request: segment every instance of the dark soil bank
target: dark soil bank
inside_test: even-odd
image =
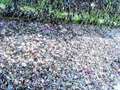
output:
[[[43,24],[36,22],[27,23],[21,22],[11,21],[7,22],[2,20],[0,23],[0,90],[57,90],[119,90],[120,86],[120,28],[113,29],[107,28],[103,28],[91,26],[71,25],[61,25],[53,26],[49,24]]]

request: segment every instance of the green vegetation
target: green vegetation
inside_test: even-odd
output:
[[[90,14],[87,12],[83,12],[79,15],[77,14],[75,14],[72,18],[73,23],[81,23],[81,22],[85,24],[89,24],[100,25],[115,26],[120,26],[120,15],[115,14],[114,16],[110,16],[109,14],[105,12],[99,11],[99,13],[95,11],[91,11]],[[66,12],[59,12],[54,15],[57,15],[55,16],[59,18],[63,18],[67,17],[68,13]],[[65,20],[67,20],[66,18]]]
[[[27,4],[23,5],[20,6],[20,10],[22,10],[24,12],[31,12],[39,14],[44,13],[45,9],[46,10],[48,15],[50,16],[52,14],[54,18],[51,19],[54,19],[55,17],[55,20],[58,19],[58,21],[61,20],[66,23],[70,22],[71,23],[76,23],[80,24],[82,23],[86,24],[101,25],[116,26],[120,26],[120,15],[116,13],[113,14],[109,13],[113,10],[112,5],[112,0],[108,0],[108,4],[106,8],[102,10],[99,10],[93,9],[89,12],[83,11],[82,12],[78,14],[78,12],[74,12],[71,10],[70,12],[63,10],[59,10],[59,8],[55,8],[56,6],[54,5],[57,5],[57,0],[54,4],[50,5],[48,0],[39,0],[38,4],[36,5],[37,4],[33,5],[29,5],[29,7]],[[0,0],[0,9],[4,9],[5,7],[5,6],[9,5],[10,2],[11,4],[11,0]],[[60,0],[59,3],[62,3],[62,0]]]
[[[5,4],[6,5],[10,3],[12,1],[10,0],[0,0],[0,4]]]

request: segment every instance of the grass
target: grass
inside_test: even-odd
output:
[[[5,9],[6,6],[4,5],[6,4],[0,3],[0,9]]]
[[[0,0],[0,4],[2,4],[7,5],[11,3],[11,0]]]
[[[114,16],[110,16],[108,13],[101,11],[100,10],[98,14],[96,11],[91,11],[90,14],[87,12],[82,12],[82,13],[78,15],[79,14],[74,14],[76,15],[72,16],[72,22],[75,23],[81,23],[81,22],[85,24],[90,24],[99,25],[114,26],[120,26],[120,16],[116,14]],[[67,17],[68,13],[66,12],[58,12],[54,15],[58,18],[63,18]],[[72,15],[71,13],[70,15]]]
[[[49,6],[49,14],[53,13],[51,14],[55,15],[53,16],[57,18],[54,19],[62,19],[64,23],[65,22],[68,23],[69,21],[68,15],[71,16],[71,23],[75,23],[80,24],[80,23],[96,25],[101,26],[101,25],[108,26],[120,26],[120,15],[118,14],[111,15],[107,12],[109,11],[103,10],[91,10],[91,12],[90,13],[86,12],[81,12],[79,15],[76,13],[75,12],[73,17],[73,12],[67,13],[69,12],[62,11],[56,10],[58,9],[54,10],[53,10],[51,6]],[[43,10],[45,6],[45,3],[47,3],[46,0],[41,0],[43,1],[39,2],[39,5],[33,6],[25,6],[25,5],[20,7],[20,8],[24,13],[25,11],[30,12],[28,11],[36,13],[37,12],[42,13]],[[6,5],[8,5],[9,2],[10,4],[10,0],[0,0],[0,8],[4,9]]]
[[[24,6],[20,7],[20,10],[30,12],[36,13],[38,11],[33,7],[27,6]]]

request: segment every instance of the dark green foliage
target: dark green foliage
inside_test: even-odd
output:
[[[45,22],[49,22],[54,23],[64,22],[83,23],[87,24],[108,25],[120,25],[120,15],[119,17],[120,11],[120,0],[1,0],[0,3],[8,3],[8,2],[10,3],[5,5],[7,6],[6,9],[5,8],[3,16],[16,17],[23,18],[31,20],[35,19],[44,21]],[[93,7],[92,5],[93,3]]]

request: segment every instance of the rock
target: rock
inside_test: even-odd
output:
[[[120,88],[120,83],[118,81],[117,85],[114,85],[114,90],[119,90]]]
[[[27,64],[23,62],[21,64],[24,68],[25,66],[26,68]]]
[[[116,70],[119,71],[120,67],[120,59],[119,58],[115,60],[111,63],[111,67]]]
[[[6,90],[14,90],[13,83],[11,80],[8,82],[8,86]]]

